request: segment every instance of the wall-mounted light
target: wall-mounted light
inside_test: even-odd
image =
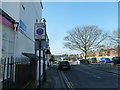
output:
[[[40,21],[41,22],[43,22],[45,25],[46,21],[45,18],[41,18]],[[43,20],[44,21],[42,21],[42,20]]]
[[[14,25],[14,30],[17,31],[18,30],[19,22],[15,22]]]
[[[51,54],[50,50],[48,48],[46,51],[46,54]]]

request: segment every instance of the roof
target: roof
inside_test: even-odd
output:
[[[21,53],[31,59],[38,59],[38,56],[32,53]]]
[[[0,14],[6,18],[13,23],[15,23],[15,20],[11,17],[4,11],[0,8]]]

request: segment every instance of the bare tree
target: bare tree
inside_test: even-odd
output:
[[[117,52],[119,57],[120,55],[120,29],[116,30],[114,30],[111,37],[110,35],[109,37],[113,46]]]
[[[112,36],[108,36],[111,38],[109,39],[113,41],[112,42],[115,46],[120,45],[120,30],[114,30],[112,34]]]
[[[85,60],[86,58],[87,52],[91,50],[95,50],[94,49],[99,47],[103,45],[100,45],[102,41],[104,41],[106,39],[107,35],[106,33],[102,33],[102,32],[103,31],[96,26],[92,25],[90,26],[86,26],[74,28],[73,30],[68,32],[68,36],[67,36],[63,39],[65,40],[64,45],[66,47],[73,50],[78,50],[84,52]]]

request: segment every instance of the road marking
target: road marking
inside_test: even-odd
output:
[[[94,74],[94,73],[90,71],[88,72],[86,72],[76,68],[73,68],[79,71],[87,74],[92,76],[93,77],[100,79],[103,78],[99,76]]]
[[[97,78],[102,78],[98,76]]]
[[[63,77],[60,72],[61,71],[57,70],[59,74],[61,80],[62,79],[64,82]],[[65,85],[64,84],[64,86],[65,86]]]
[[[69,81],[62,71],[61,72],[60,74],[62,75],[63,79],[68,87],[69,89],[70,90],[74,90],[72,82],[69,82]]]

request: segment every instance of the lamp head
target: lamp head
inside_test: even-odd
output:
[[[46,23],[46,21],[47,20],[43,19],[43,23]]]
[[[18,29],[19,23],[18,22],[14,22],[14,28],[16,32]]]

